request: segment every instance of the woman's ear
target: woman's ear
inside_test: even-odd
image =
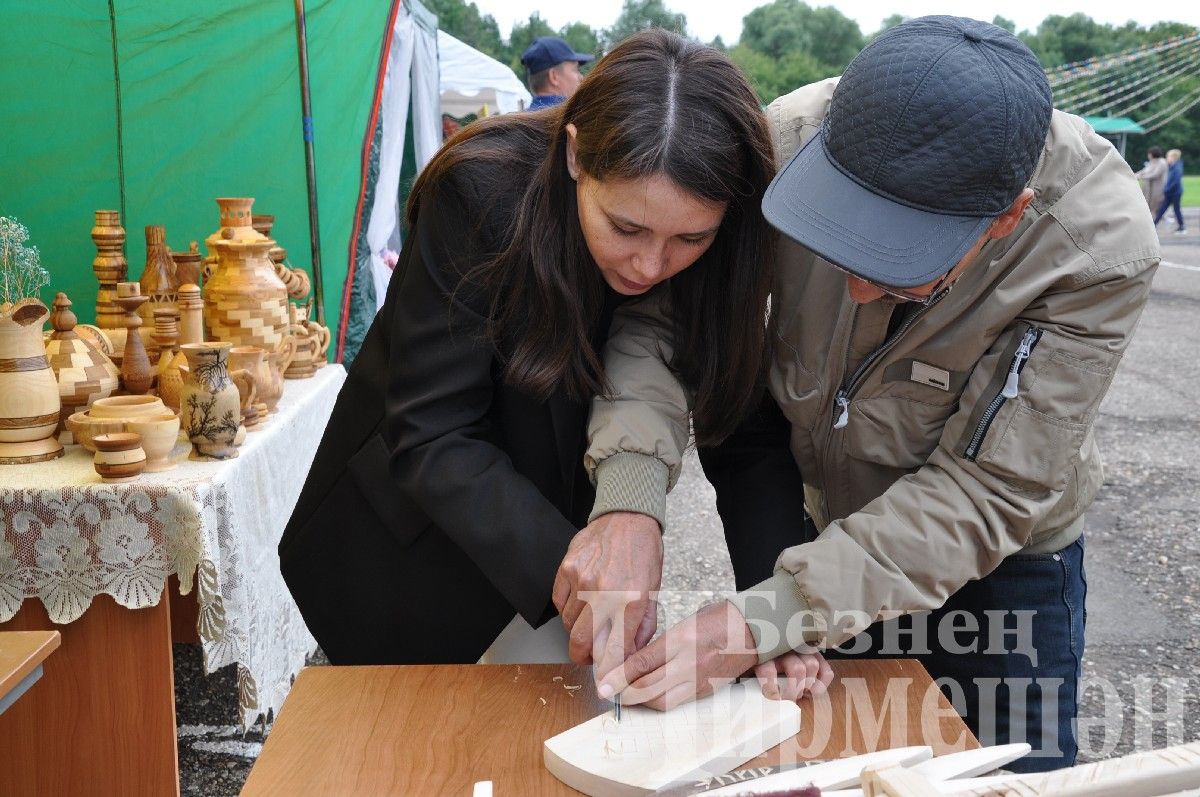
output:
[[[577,161],[577,128],[573,123],[569,123],[564,127],[567,134],[566,155],[567,168],[570,175],[573,179],[577,180],[579,176],[579,167]]]

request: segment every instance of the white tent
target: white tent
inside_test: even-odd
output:
[[[486,104],[490,112],[508,113],[521,110],[529,105],[532,96],[511,68],[474,49],[442,30],[437,31],[442,114],[459,117],[478,112]]]

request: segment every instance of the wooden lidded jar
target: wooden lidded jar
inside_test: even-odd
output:
[[[216,200],[221,209],[222,228],[205,240],[217,260],[216,270],[205,282],[203,289],[205,325],[212,340],[229,342],[238,346],[255,346],[271,351],[280,345],[289,328],[287,289],[276,273],[268,254],[276,243],[255,230],[251,224],[250,206],[254,200],[249,198],[225,198]]]
[[[75,330],[77,319],[71,308],[72,303],[64,292],[58,292],[50,319],[54,330],[45,346],[47,356],[58,383],[62,406],[59,440],[64,443],[75,442],[69,430],[65,429],[65,422],[72,414],[90,405],[92,401],[111,396],[119,387],[119,372],[113,362],[89,340],[80,336]]]

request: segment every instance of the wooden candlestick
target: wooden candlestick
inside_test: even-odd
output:
[[[124,252],[126,233],[121,225],[119,212],[115,210],[95,210],[95,225],[90,233],[98,252],[92,266],[99,284],[96,303],[96,326],[109,332],[116,353],[122,352],[124,342],[125,316],[116,303],[116,285],[127,278],[128,265]]]
[[[125,323],[127,332],[121,367],[121,378],[126,391],[133,394],[146,394],[152,386],[154,374],[139,331],[142,322],[137,311],[149,298],[139,293],[140,285],[136,282],[122,282],[117,285],[116,303],[125,312]]]

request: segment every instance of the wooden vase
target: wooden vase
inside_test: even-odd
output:
[[[171,258],[175,264],[175,275],[176,281],[180,286],[190,284],[199,285],[201,281],[202,267],[202,257],[198,250],[198,245],[196,241],[191,241],[187,252],[170,252]]]
[[[216,271],[206,280],[203,290],[205,325],[212,340],[225,341],[241,346],[254,346],[273,351],[286,335],[289,327],[287,289],[277,275],[268,255],[275,242],[255,230],[250,224],[249,208],[254,199],[217,199],[221,210],[222,228],[205,240],[217,259]]]
[[[195,284],[184,284],[179,288],[178,299],[178,307],[180,314],[180,333],[179,344],[200,343],[204,341],[203,301],[201,297],[201,289]]]
[[[104,482],[112,483],[132,481],[144,471],[146,466],[146,455],[141,446],[142,439],[139,434],[131,432],[117,432],[97,436],[94,440],[96,451],[93,460],[94,468]]]
[[[94,400],[111,396],[119,387],[119,371],[107,356],[75,331],[77,318],[71,309],[72,303],[64,292],[58,292],[50,318],[54,330],[45,346],[46,355],[57,380],[62,406],[58,435],[61,443],[75,443],[71,430],[65,428],[65,420],[81,408],[85,408]]]
[[[270,387],[270,375],[266,358],[267,352],[261,348],[249,346],[237,346],[230,349],[229,366],[235,371],[241,370],[246,372],[254,383],[254,398],[243,410],[243,422],[248,431],[256,431],[266,422],[269,409],[263,401],[263,392]]]
[[[298,311],[303,310],[293,305],[289,309],[292,321],[291,328],[291,335],[295,343],[293,356],[284,373],[285,379],[299,379],[312,377],[315,373],[316,368],[315,361],[321,342],[311,334]]]
[[[154,313],[157,309],[177,307],[178,291],[180,283],[176,278],[175,265],[166,242],[164,226],[158,225],[150,225],[145,228],[146,244],[146,264],[139,281],[141,288],[140,293],[149,298],[138,310],[144,326],[152,326],[154,322]],[[157,360],[157,345],[152,343],[147,349],[152,361]]]
[[[181,412],[182,425],[194,447],[190,459],[227,459],[238,456],[237,443],[244,395],[252,396],[252,386],[249,375],[242,371],[230,373],[228,366],[228,357],[231,344],[227,342],[211,342],[198,344],[185,344],[180,347],[187,360],[188,370],[183,388]]]
[[[25,299],[13,304],[0,305],[0,464],[18,464],[44,461],[63,456],[63,447],[55,435],[60,419],[61,405],[58,384],[49,363],[43,343],[42,324],[49,311],[38,299]]]
[[[183,381],[183,372],[186,367],[186,359],[179,349],[179,326],[180,314],[178,308],[158,308],[154,314],[154,337],[160,352],[158,363],[155,369],[159,395],[163,402],[176,413],[179,413]]]
[[[140,285],[135,282],[123,282],[118,284],[117,304],[125,311],[126,337],[120,370],[122,383],[126,391],[133,394],[145,394],[152,388],[154,374],[138,328],[143,324],[137,310],[149,298],[139,293]]]
[[[290,364],[296,350],[296,339],[289,334],[280,346],[266,357],[269,375],[268,385],[261,397],[267,408],[269,413],[274,413],[284,390],[284,372]]]
[[[96,325],[108,333],[118,360],[124,347],[126,326],[124,313],[116,303],[116,285],[127,278],[128,264],[124,252],[126,233],[120,222],[119,212],[115,210],[96,210],[95,215],[95,225],[91,231],[91,236],[97,248],[97,254],[93,262],[93,269],[99,283],[96,305]]]

